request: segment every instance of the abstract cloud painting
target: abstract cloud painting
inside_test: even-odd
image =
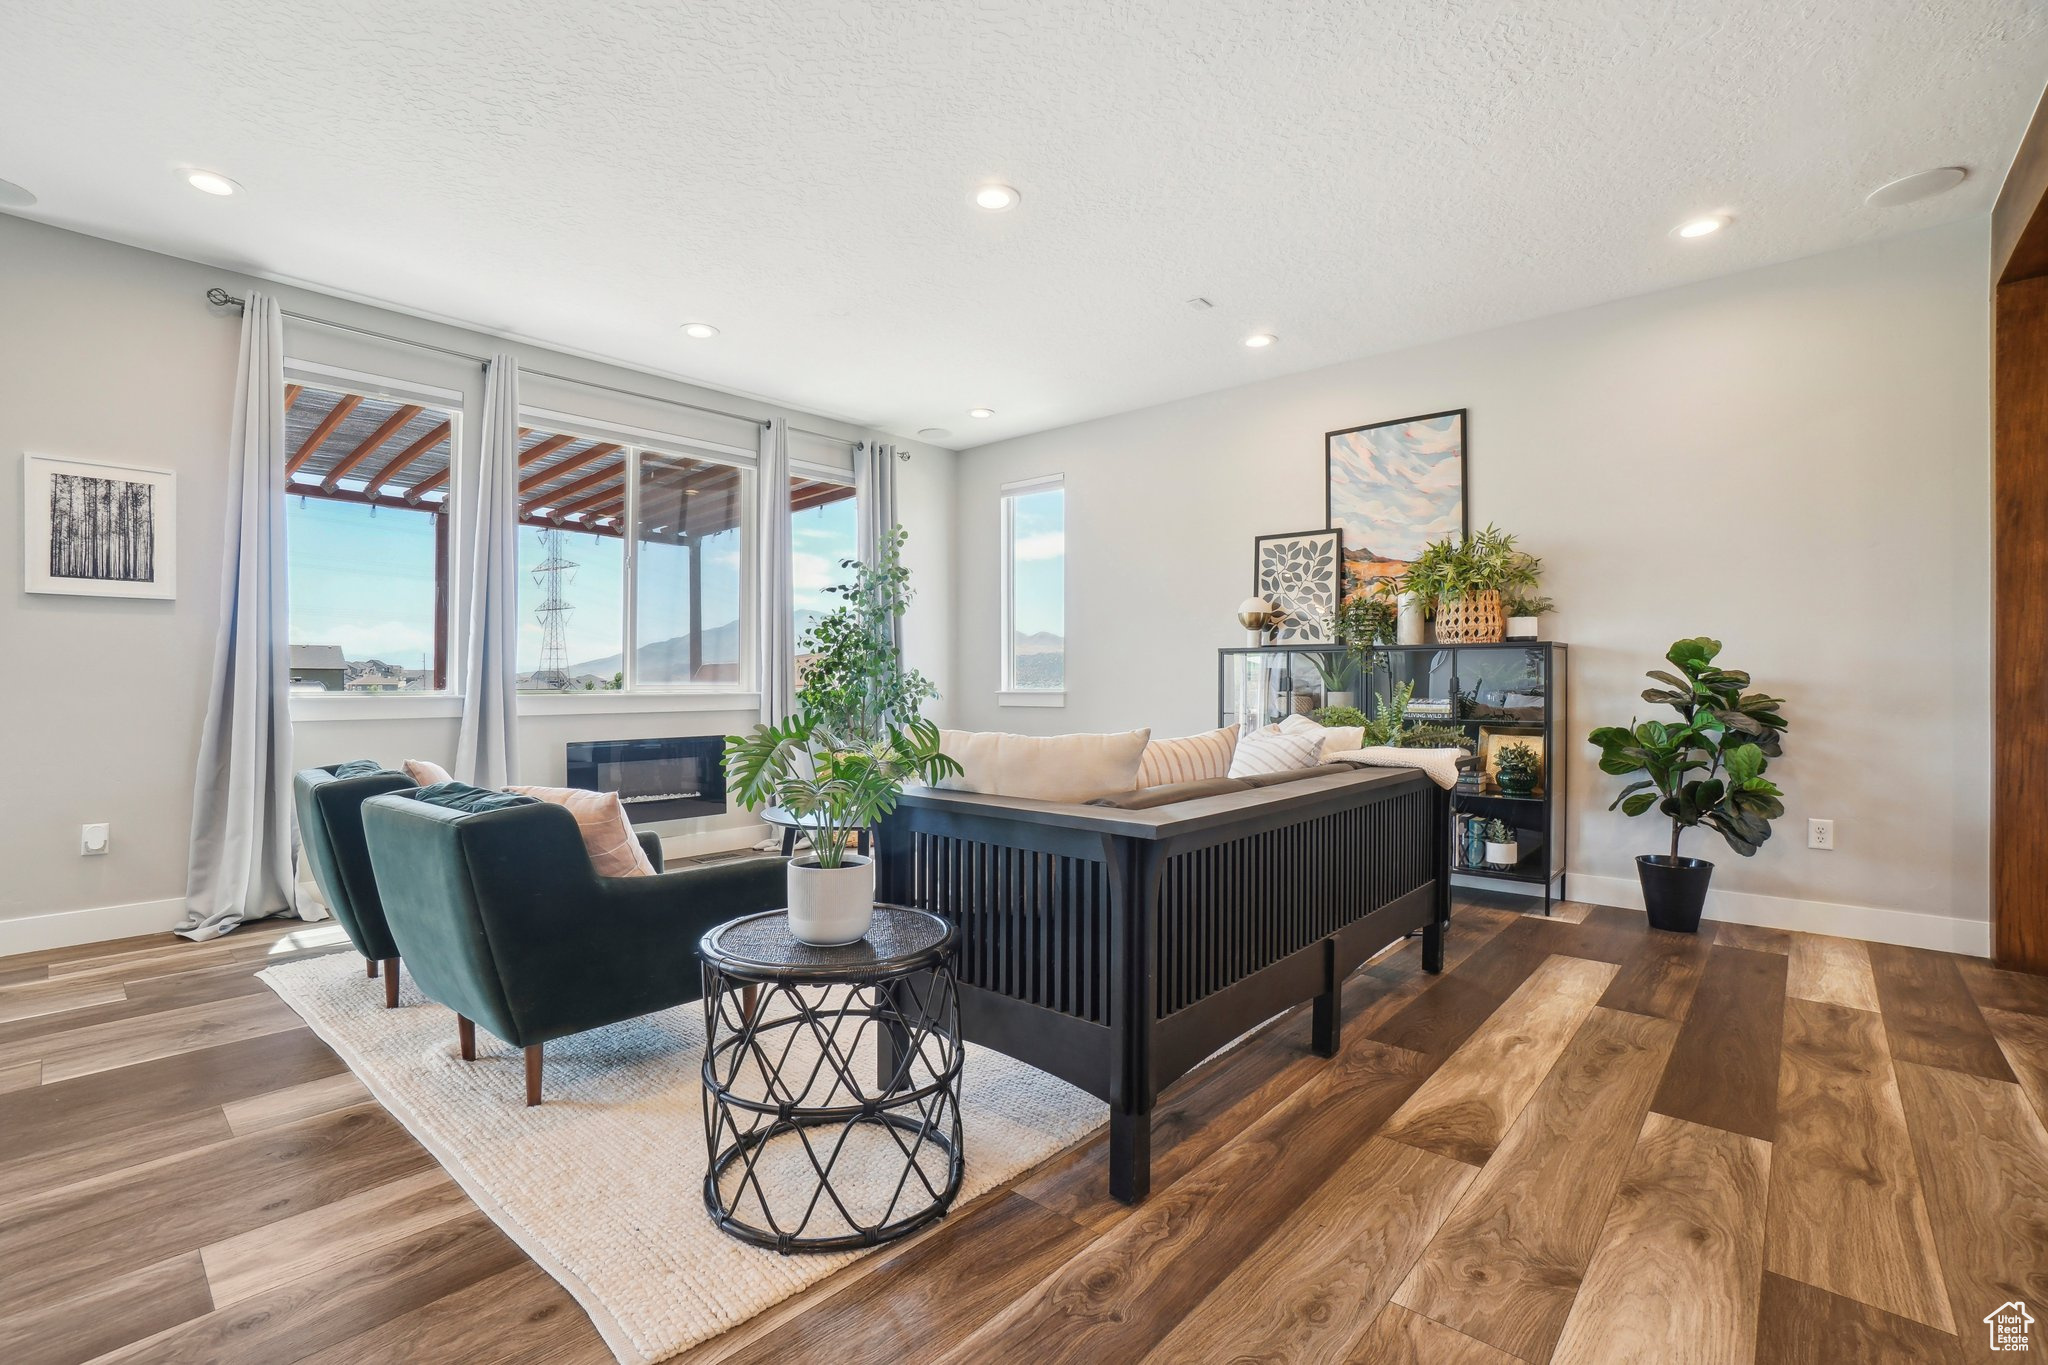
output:
[[[1331,432],[1326,435],[1327,524],[1342,531],[1347,571],[1347,593],[1373,580],[1398,575],[1432,540],[1469,535],[1464,491],[1467,412],[1461,409]]]

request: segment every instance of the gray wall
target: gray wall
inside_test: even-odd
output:
[[[762,417],[788,416],[794,425],[852,440],[865,434],[856,426],[294,289],[0,215],[0,448],[10,466],[0,484],[0,532],[9,548],[20,545],[21,452],[128,461],[178,472],[178,600],[168,602],[29,595],[21,590],[19,548],[10,548],[10,589],[0,603],[0,746],[8,779],[0,813],[0,951],[161,927],[182,893],[194,760],[216,630],[224,524],[222,485],[240,320],[205,305],[207,287],[272,289],[290,309],[481,354],[507,349],[535,368]],[[953,453],[906,441],[915,458],[900,468],[901,506],[919,598],[906,625],[907,654],[950,694]],[[363,697],[361,709],[337,720],[331,704],[296,726],[297,758],[306,764],[352,757],[452,759],[456,740],[452,704]],[[632,697],[611,712],[536,705],[522,720],[524,780],[558,783],[568,739],[727,732],[755,722],[752,710],[651,710]],[[288,322],[286,346],[295,358],[464,390],[470,403],[462,460],[473,462],[480,435],[481,373],[468,363]],[[647,426],[675,419],[673,408],[585,393],[579,413]],[[104,858],[78,856],[78,825],[111,821],[113,848]],[[56,924],[34,917],[103,909]]]
[[[1788,791],[1789,817],[1761,855],[1744,862],[1710,834],[1691,836],[1688,852],[1717,861],[1715,914],[1983,951],[1988,904],[1989,494],[1987,228],[1980,220],[1433,345],[1273,380],[976,449],[961,457],[959,495],[957,723],[1037,733],[1150,727],[1181,735],[1216,724],[1216,647],[1243,642],[1232,612],[1249,590],[1252,537],[1324,524],[1324,432],[1411,414],[1469,407],[1469,500],[1473,527],[1496,521],[1547,560],[1546,590],[1562,604],[1544,631],[1572,645],[1570,866],[1581,897],[1634,904],[1633,855],[1658,851],[1658,829],[1605,812],[1616,785],[1597,771],[1585,731],[1645,714],[1641,675],[1676,637],[1706,633],[1726,641],[1725,659],[1789,701],[1789,757],[1772,768]],[[1002,482],[1059,472],[1068,487],[1068,700],[1063,711],[999,707],[998,500]],[[1807,816],[1836,819],[1836,852],[1806,849]]]

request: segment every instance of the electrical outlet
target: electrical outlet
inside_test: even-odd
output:
[[[1809,818],[1808,823],[1808,847],[1812,849],[1831,850],[1835,848],[1833,820],[1821,818]]]
[[[100,856],[107,853],[110,843],[110,825],[103,823],[92,823],[81,826],[80,850],[81,856]]]

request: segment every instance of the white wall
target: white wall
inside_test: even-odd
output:
[[[293,310],[482,355],[508,349],[531,368],[761,417],[786,416],[795,427],[850,441],[867,433],[844,423],[294,289],[0,215],[0,513],[0,538],[13,588],[0,601],[0,753],[6,777],[0,817],[0,952],[167,927],[182,899],[193,768],[215,635],[224,526],[223,485],[240,319],[207,307],[206,288],[271,289]],[[178,471],[179,599],[170,602],[27,595],[19,579],[22,451],[134,462]],[[950,694],[953,453],[902,441],[914,457],[899,468],[901,510],[920,597],[906,623],[906,653]],[[304,765],[362,756],[453,760],[456,705],[413,698],[353,698],[325,701],[296,725],[296,759]],[[628,696],[607,710],[586,699],[538,699],[522,710],[522,779],[559,783],[568,740],[734,731],[758,719],[749,705],[690,712]],[[462,459],[473,463],[480,439],[481,370],[465,361],[287,322],[287,348],[295,358],[462,390],[469,400]],[[677,418],[667,405],[535,383],[525,399],[572,402],[589,417],[654,427]],[[95,820],[113,824],[112,852],[96,859],[78,856],[78,825]],[[684,834],[747,820],[684,824]]]
[[[1686,850],[1717,862],[1712,915],[1984,952],[1988,911],[1990,458],[1986,224],[1979,220],[1451,341],[1238,388],[976,449],[962,457],[958,481],[956,724],[1039,733],[1151,726],[1174,735],[1216,724],[1216,648],[1242,642],[1233,607],[1249,592],[1252,537],[1323,525],[1325,431],[1456,407],[1470,408],[1468,495],[1474,527],[1497,521],[1547,561],[1546,591],[1562,605],[1544,629],[1571,646],[1569,864],[1575,897],[1637,905],[1632,857],[1659,850],[1658,829],[1604,810],[1614,791],[1582,737],[1592,726],[1652,713],[1637,695],[1670,640],[1699,633],[1725,640],[1724,660],[1788,700],[1788,755],[1771,769],[1787,792],[1788,817],[1756,859],[1740,860],[1710,833],[1691,836]],[[997,491],[1003,482],[1060,471],[1068,487],[1068,701],[1064,711],[1000,708]],[[1836,820],[1836,852],[1805,848],[1807,816]]]

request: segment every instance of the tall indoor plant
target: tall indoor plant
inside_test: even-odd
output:
[[[905,667],[897,641],[896,623],[914,595],[909,586],[909,570],[901,564],[900,553],[908,535],[899,525],[881,542],[873,565],[850,559],[840,562],[850,581],[828,588],[842,603],[810,628],[799,648],[809,656],[796,694],[797,710],[811,714],[827,731],[842,737],[881,740],[890,722],[906,722],[918,716],[922,704],[937,695],[934,686],[917,670]]]
[[[1763,775],[1770,758],[1781,757],[1782,699],[1749,690],[1750,674],[1715,666],[1722,642],[1700,636],[1675,642],[1665,656],[1678,672],[1652,670],[1646,675],[1663,686],[1643,690],[1644,701],[1671,706],[1681,717],[1677,725],[1655,720],[1594,729],[1588,739],[1601,750],[1600,769],[1615,776],[1642,775],[1624,787],[1611,806],[1632,817],[1656,808],[1670,823],[1670,854],[1638,856],[1638,872],[1651,925],[1661,929],[1696,932],[1714,864],[1678,854],[1684,831],[1703,824],[1716,831],[1740,856],[1753,856],[1771,834],[1770,822],[1784,814],[1780,790]]]
[[[881,739],[837,734],[819,717],[807,712],[726,740],[725,761],[729,786],[739,803],[750,811],[777,804],[798,818],[809,836],[812,851],[789,863],[788,899],[791,930],[802,941],[823,945],[855,942],[866,933],[872,918],[875,880],[872,859],[848,851],[858,836],[895,808],[905,782],[914,779],[929,784],[962,772],[958,763],[940,751],[940,733],[934,724],[916,716],[903,723],[883,722]]]

